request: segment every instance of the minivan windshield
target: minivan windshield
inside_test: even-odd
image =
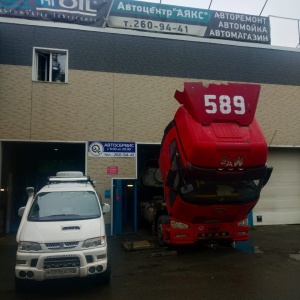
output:
[[[28,215],[28,221],[36,221],[40,222],[55,221],[64,221],[75,220],[90,219],[99,218],[101,213],[98,200],[94,192],[90,191],[59,191],[57,192],[50,192],[40,193],[36,196]]]

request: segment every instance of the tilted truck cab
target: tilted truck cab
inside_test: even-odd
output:
[[[260,86],[256,84],[211,84],[206,87],[201,83],[187,82],[184,86],[184,92],[176,91],[175,98],[181,104],[173,119],[166,128],[162,142],[159,163],[164,185],[164,197],[165,209],[158,211],[155,224],[160,244],[191,244],[199,241],[216,242],[223,242],[244,241],[249,239],[248,214],[258,202],[261,190],[268,180],[273,169],[266,165],[268,149],[263,133],[254,117],[260,90]]]

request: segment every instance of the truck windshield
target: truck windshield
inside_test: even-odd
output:
[[[36,197],[33,203],[28,216],[28,221],[37,221],[41,222],[54,221],[66,221],[73,220],[92,219],[100,217],[100,209],[98,200],[94,192],[90,191],[62,191],[60,192],[39,193]]]
[[[249,203],[258,200],[260,193],[262,187],[261,180],[257,179],[258,180],[238,181],[207,181],[194,179],[189,182],[184,182],[184,184],[179,188],[181,197],[186,202],[193,204],[201,204],[205,205],[220,204],[238,204]]]

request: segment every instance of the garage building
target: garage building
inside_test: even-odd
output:
[[[261,84],[261,93],[256,113],[256,117],[270,146],[268,164],[275,168],[268,184],[263,190],[260,201],[253,211],[253,225],[288,224],[300,223],[300,136],[298,130],[300,126],[299,114],[300,108],[300,54],[298,49],[281,48],[257,44],[109,28],[100,28],[49,22],[6,18],[0,17],[0,180],[1,184],[0,199],[0,233],[15,232],[19,221],[17,214],[18,208],[26,203],[27,196],[24,189],[28,186],[40,187],[49,175],[55,175],[56,171],[75,169],[85,172],[96,181],[96,187],[103,200],[112,205],[112,213],[105,218],[111,233],[125,233],[122,223],[114,225],[114,210],[118,206],[117,199],[129,197],[127,203],[130,210],[124,218],[134,218],[130,231],[135,231],[138,219],[136,205],[133,199],[137,188],[140,169],[146,160],[158,156],[160,144],[164,129],[172,119],[179,105],[173,97],[175,90],[183,90],[183,82],[194,81],[224,83],[228,82],[257,83]],[[87,146],[93,141],[128,142],[136,144],[135,157],[91,157]],[[65,72],[63,77],[49,77],[49,69],[36,67],[45,60],[55,56]],[[114,172],[109,172],[109,167],[117,167]],[[126,190],[130,182],[134,190]],[[117,196],[113,186],[119,186]]]

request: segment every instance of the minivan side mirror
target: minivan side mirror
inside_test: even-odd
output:
[[[19,207],[18,213],[19,217],[22,217],[25,210],[25,206],[20,208]]]
[[[26,190],[28,194],[29,197],[33,196],[34,192],[34,188],[32,187],[27,187]]]
[[[105,203],[102,205],[102,208],[103,214],[109,213],[110,211],[110,205]]]

